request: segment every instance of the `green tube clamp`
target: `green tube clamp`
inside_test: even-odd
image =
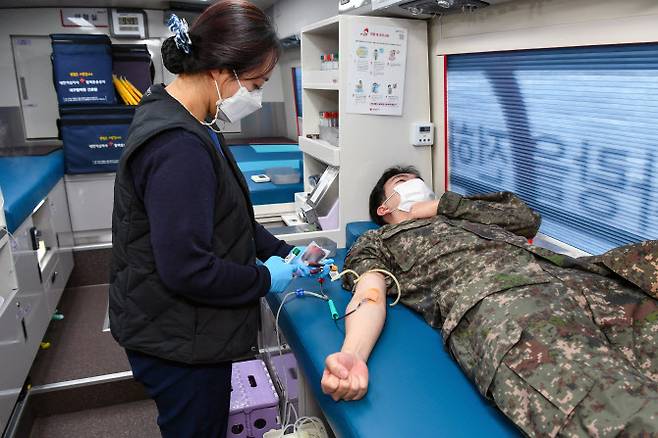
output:
[[[328,305],[332,316],[332,319],[337,320],[339,317],[339,315],[333,302],[330,298],[328,301]]]

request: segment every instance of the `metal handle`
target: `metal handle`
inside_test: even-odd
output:
[[[20,77],[19,79],[22,96],[23,100],[29,100],[28,94],[27,93],[27,89],[26,82],[24,77]]]
[[[36,227],[32,227],[31,229],[30,227],[30,236],[31,238],[32,248],[34,251],[38,250],[39,246],[38,242],[40,233],[39,231]]]

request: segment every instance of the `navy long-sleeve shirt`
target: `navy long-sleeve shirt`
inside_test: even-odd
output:
[[[151,234],[150,239],[159,276],[167,288],[201,304],[215,306],[236,306],[252,302],[268,292],[271,282],[269,271],[263,266],[246,266],[218,258],[212,251],[213,221],[217,183],[223,178],[234,178],[233,174],[217,175],[207,151],[198,137],[182,128],[163,132],[148,141],[132,159],[130,166],[137,195],[144,203],[149,220]],[[273,255],[285,257],[292,247],[272,235],[258,223],[255,228],[255,238],[257,257],[263,262]]]

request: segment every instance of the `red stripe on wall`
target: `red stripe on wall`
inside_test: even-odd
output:
[[[449,185],[449,177],[448,154],[448,101],[447,78],[447,56],[443,56],[444,66],[444,163],[445,167],[444,172],[444,187],[445,191],[448,191]]]

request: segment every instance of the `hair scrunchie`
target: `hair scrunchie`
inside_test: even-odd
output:
[[[188,25],[185,19],[181,19],[176,14],[172,14],[168,21],[168,26],[170,31],[174,33],[174,37],[177,48],[187,54],[190,54],[192,50],[192,42],[190,38],[189,33]]]

